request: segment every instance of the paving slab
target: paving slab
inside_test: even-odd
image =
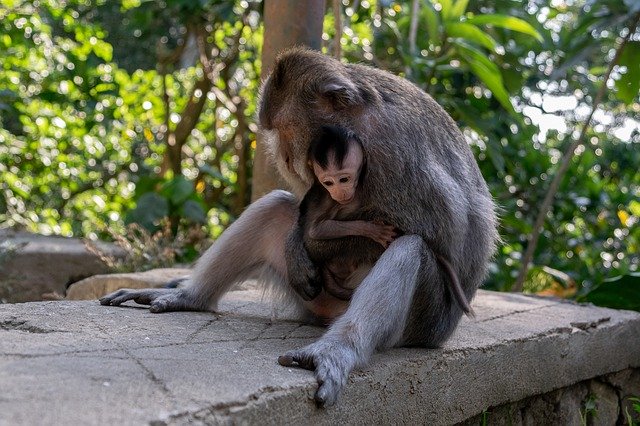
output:
[[[605,374],[640,367],[640,313],[612,310],[545,298],[480,291],[473,303],[476,318],[464,318],[454,336],[442,349],[394,349],[375,355],[368,368],[354,372],[336,406],[318,410],[312,398],[317,385],[310,371],[279,366],[276,358],[287,350],[311,343],[322,334],[324,329],[299,322],[292,311],[284,311],[274,321],[270,304],[258,289],[229,292],[217,313],[179,312],[154,315],[142,307],[105,307],[94,301],[58,301],[0,305],[0,425],[35,425],[324,424],[452,424],[471,418],[485,409],[570,385]]]

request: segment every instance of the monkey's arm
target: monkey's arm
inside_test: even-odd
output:
[[[309,237],[313,239],[333,239],[351,236],[360,236],[370,238],[375,241],[386,247],[391,243],[397,234],[393,226],[375,223],[375,222],[359,220],[349,221],[329,220],[315,221],[310,227],[308,233]]]

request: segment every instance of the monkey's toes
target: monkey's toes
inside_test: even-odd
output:
[[[288,355],[283,355],[278,357],[278,363],[282,366],[293,366],[294,363],[293,358],[292,356]]]
[[[306,369],[313,370],[315,366],[313,358],[311,355],[306,353],[302,350],[293,350],[286,353],[278,358],[278,363],[283,366],[295,366]]]
[[[333,405],[337,400],[344,386],[346,385],[349,371],[342,363],[340,357],[334,358],[332,354],[328,356],[322,356],[315,371],[316,379],[318,383],[318,388],[314,398],[319,407],[324,407]]]
[[[327,382],[321,384],[315,394],[314,398],[316,402],[319,407],[328,407],[334,405],[338,398],[340,392],[340,388],[333,383]]]
[[[119,306],[123,303],[128,301],[132,299],[132,296],[127,292],[118,292],[114,294],[106,297],[100,300],[100,304],[104,305]]]
[[[304,292],[306,297],[305,301],[310,301],[314,299],[320,294],[322,290],[321,286],[308,285],[303,288],[303,292]]]
[[[306,301],[310,301],[316,298],[320,294],[322,290],[322,286],[314,281],[310,278],[306,277],[303,281],[302,279],[298,282],[292,282],[292,286],[302,299]]]
[[[99,299],[100,304],[103,305],[115,305],[114,301],[120,297],[125,293],[123,290],[118,290],[116,291],[111,293]]]
[[[168,304],[166,301],[160,300],[156,300],[151,303],[149,308],[150,312],[155,313],[162,313],[167,311],[168,309]]]

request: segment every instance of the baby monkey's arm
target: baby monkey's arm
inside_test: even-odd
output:
[[[394,227],[390,225],[380,224],[369,221],[358,220],[350,221],[328,220],[324,220],[313,223],[309,230],[309,237],[315,239],[333,239],[350,236],[360,236],[369,238],[379,243],[386,248],[393,240],[398,235]]]

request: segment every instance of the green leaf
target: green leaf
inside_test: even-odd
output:
[[[224,176],[219,170],[207,164],[204,165],[200,167],[200,172],[208,175],[214,178],[219,180],[226,185],[231,185],[233,184],[228,177]]]
[[[441,14],[443,18],[443,20],[447,20],[452,19],[453,8],[452,1],[450,0],[439,0],[438,2],[441,6]]]
[[[620,57],[619,65],[627,67],[627,71],[616,81],[615,85],[617,90],[616,95],[621,101],[628,105],[632,103],[640,91],[640,61],[637,59],[640,58],[640,42],[630,42],[625,47]]]
[[[112,60],[113,52],[113,47],[108,43],[101,40],[97,40],[93,47],[93,51],[98,57],[102,59],[106,62],[110,62]]]
[[[606,280],[600,285],[586,295],[586,300],[599,306],[621,309],[626,309],[640,311],[640,273],[632,273],[630,274],[621,276]]]
[[[477,49],[461,41],[454,41],[453,44],[455,44],[461,56],[469,66],[474,74],[482,81],[493,94],[503,107],[513,115],[517,115],[512,105],[505,87],[504,86],[499,68],[490,59]]]
[[[452,17],[459,17],[463,15],[466,11],[468,3],[468,0],[457,0],[453,6],[452,11],[451,13]]]
[[[168,200],[156,193],[151,192],[141,196],[139,199],[135,208],[127,213],[125,219],[125,224],[137,223],[150,231],[156,230],[160,220],[168,216],[169,210]]]
[[[490,137],[486,142],[487,152],[490,159],[492,163],[496,169],[501,175],[505,173],[505,160],[503,154],[503,148],[499,141],[494,138]]]
[[[136,182],[135,193],[136,197],[140,197],[145,194],[149,192],[154,192],[159,185],[163,181],[159,177],[155,176],[143,176]]]
[[[185,202],[194,192],[193,183],[181,175],[174,178],[163,185],[160,190],[160,193],[170,200],[170,201],[173,206],[178,206]]]
[[[437,13],[433,7],[429,2],[422,10],[423,16],[426,21],[427,29],[428,34],[430,43],[438,47],[441,43],[440,34],[440,25],[439,18]]]
[[[444,24],[448,36],[462,38],[470,42],[481,45],[494,52],[498,44],[493,38],[474,25],[468,23],[456,22],[449,22]]]
[[[207,222],[207,216],[205,211],[202,207],[197,201],[193,200],[187,200],[182,206],[180,210],[180,215],[188,220],[192,222],[203,224]]]
[[[542,43],[543,38],[537,30],[527,22],[519,18],[503,15],[494,15],[488,14],[486,15],[479,15],[468,19],[467,22],[477,25],[490,25],[507,29],[532,36]]]

